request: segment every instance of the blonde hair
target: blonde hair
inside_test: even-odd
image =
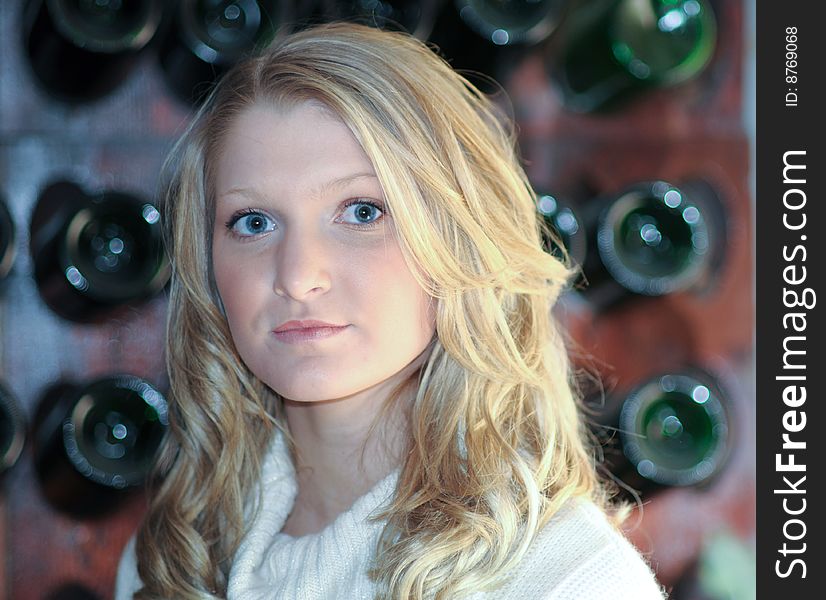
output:
[[[568,499],[577,496],[603,501],[579,412],[565,342],[550,311],[571,275],[567,265],[543,250],[541,235],[548,232],[536,209],[535,197],[515,151],[515,132],[504,124],[493,103],[421,42],[407,35],[336,22],[289,35],[258,56],[235,67],[218,85],[169,156],[174,173],[166,195],[165,218],[174,269],[168,325],[168,367],[171,384],[171,434],[158,468],[161,478],[138,536],[137,549],[142,598],[211,598],[225,595],[230,564],[243,535],[264,452],[276,426],[284,432],[294,451],[279,397],[248,371],[234,347],[212,276],[210,256],[213,213],[212,170],[227,131],[239,113],[257,102],[282,106],[309,100],[320,102],[346,123],[372,162],[381,183],[403,253],[418,282],[436,301],[436,337],[417,379],[416,396],[409,410],[409,450],[402,462],[395,499],[379,518],[386,520],[369,574],[377,583],[377,599],[448,598],[498,586],[526,552],[536,534]]]

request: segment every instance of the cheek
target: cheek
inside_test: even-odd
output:
[[[418,312],[418,329],[420,336],[420,340],[425,346],[429,343],[435,332],[436,312],[435,314],[436,300],[427,295],[420,287],[417,306]]]
[[[226,261],[221,258],[220,251],[216,249],[212,253],[213,275],[218,292],[224,306],[228,311],[233,299],[232,291],[235,287],[233,274]]]
[[[369,307],[376,319],[381,321],[383,336],[400,350],[421,349],[428,344],[435,330],[435,305],[410,272],[405,262],[399,256],[398,260],[387,262],[380,271],[376,272],[369,282],[363,281],[361,288],[365,295],[365,305]]]
[[[250,272],[250,265],[240,260],[231,260],[220,254],[220,249],[216,249],[213,253],[213,266],[215,283],[224,308],[228,322],[232,331],[236,331],[246,315],[250,314],[256,299],[261,294],[255,292],[255,287],[260,284],[260,277],[256,277]]]

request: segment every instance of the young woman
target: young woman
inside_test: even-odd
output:
[[[570,273],[564,264],[543,250],[534,196],[517,158],[513,131],[505,128],[492,103],[423,44],[406,35],[346,24],[330,24],[290,35],[263,54],[236,67],[219,84],[171,155],[175,167],[164,213],[174,265],[168,335],[172,423],[169,441],[159,466],[162,477],[137,537],[125,549],[118,575],[116,598],[226,598],[347,599],[662,598],[651,570],[609,520],[578,410],[565,345],[550,312]]]

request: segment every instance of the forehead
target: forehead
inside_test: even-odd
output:
[[[221,143],[215,166],[215,187],[218,195],[230,188],[238,186],[292,184],[298,181],[319,182],[326,178],[343,176],[355,171],[375,173],[371,161],[345,123],[327,107],[317,101],[305,101],[287,106],[277,106],[259,103],[244,109],[234,120]]]

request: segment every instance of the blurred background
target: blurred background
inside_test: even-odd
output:
[[[145,474],[167,425],[163,340],[169,267],[160,244],[157,199],[161,162],[214,81],[237,60],[273,38],[316,22],[342,18],[411,32],[439,52],[500,104],[518,125],[520,153],[537,194],[537,209],[555,231],[545,249],[570,256],[582,273],[556,309],[570,336],[594,435],[603,446],[605,475],[616,480],[621,496],[639,504],[624,526],[674,600],[714,600],[755,598],[754,300],[754,1],[748,0],[437,0],[419,2],[364,0],[8,0],[0,6],[0,599],[111,598],[119,553],[143,516]]]

